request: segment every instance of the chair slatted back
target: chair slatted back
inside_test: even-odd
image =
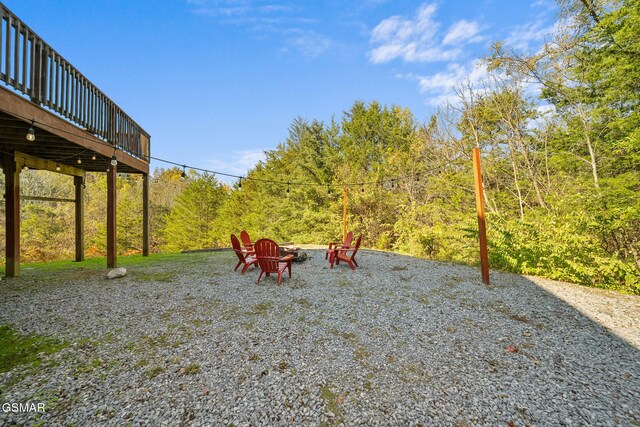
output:
[[[231,234],[231,241],[233,249],[240,261],[245,262],[245,255],[242,251],[242,247],[237,237],[233,234]]]
[[[353,239],[353,231],[349,231],[346,236],[344,243],[344,247],[347,248],[351,247],[351,246]]]
[[[356,240],[356,244],[354,248],[353,252],[351,256],[351,258],[352,260],[355,256],[360,246],[362,238],[362,235],[359,235],[358,239]]]
[[[267,239],[260,239],[254,244],[254,248],[259,265],[262,270],[267,273],[277,273],[280,260],[279,246],[273,240]]]
[[[242,230],[240,233],[240,238],[242,242],[242,243],[245,247],[250,249],[253,245],[251,242],[250,236],[246,230]]]

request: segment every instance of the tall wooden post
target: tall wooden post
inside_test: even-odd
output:
[[[347,230],[347,187],[345,184],[343,187],[343,242],[347,241],[346,240]]]
[[[482,279],[483,283],[490,284],[488,258],[487,240],[483,190],[482,183],[482,176],[480,160],[480,152],[479,148],[473,148],[473,165],[475,184],[476,206],[477,206],[478,224],[480,251],[480,256]]]
[[[4,167],[3,168],[5,175],[6,220],[5,224],[6,228],[6,277],[17,277],[20,273],[20,174],[21,166],[16,163],[15,156],[13,154],[5,157]]]
[[[116,211],[116,186],[117,166],[110,166],[107,175],[107,268],[113,268],[117,267],[117,258]]]
[[[148,174],[142,174],[143,184],[143,197],[142,216],[143,238],[142,253],[145,257],[149,255],[149,179]]]
[[[84,260],[84,177],[80,176],[74,176],[75,196],[75,260],[79,262]]]

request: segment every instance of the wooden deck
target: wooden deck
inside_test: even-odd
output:
[[[87,171],[107,173],[107,267],[117,266],[116,211],[116,173],[142,174],[143,178],[143,254],[148,255],[148,180],[150,153],[150,135],[110,99],[6,7],[0,2],[0,158],[5,178],[6,236],[6,274],[9,278],[20,274],[20,173],[23,167],[60,173],[74,176],[76,215],[75,227],[76,243],[76,262],[84,259],[83,215],[84,179]],[[31,140],[26,137],[32,127],[36,138]],[[112,164],[113,155],[117,161],[116,165]]]

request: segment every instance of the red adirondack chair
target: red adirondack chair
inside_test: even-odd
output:
[[[293,255],[288,255],[284,257],[279,257],[279,246],[273,241],[269,239],[261,239],[254,243],[254,247],[258,264],[262,270],[258,278],[257,283],[259,283],[264,272],[268,276],[272,273],[278,273],[277,284],[280,285],[283,272],[287,269],[291,278],[291,268]]]
[[[350,248],[351,245],[353,240],[353,232],[349,231],[346,236],[346,238],[344,242],[330,242],[327,250],[325,254],[325,259],[327,259],[329,255],[330,255],[332,250],[339,248]]]
[[[233,249],[237,256],[239,260],[238,264],[235,266],[234,271],[237,271],[237,269],[241,264],[245,264],[241,271],[241,274],[244,274],[249,267],[250,266],[257,263],[257,259],[255,256],[254,252],[243,251],[241,244],[237,237],[233,234],[231,234],[231,241]]]
[[[240,238],[245,249],[250,252],[254,250],[253,244],[247,231],[243,229],[240,233]]]
[[[347,263],[352,270],[355,270],[355,266],[359,266],[358,265],[355,259],[355,255],[357,254],[362,238],[361,234],[356,241],[355,247],[351,248],[339,248],[335,249],[331,252],[330,257],[331,268],[333,268],[334,264],[338,264],[341,260]]]

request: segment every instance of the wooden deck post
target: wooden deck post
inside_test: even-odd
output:
[[[142,174],[143,184],[143,197],[142,216],[143,214],[142,223],[143,230],[142,255],[145,257],[149,255],[149,178],[148,174]]]
[[[74,176],[75,196],[75,261],[80,262],[84,260],[84,178],[80,176]]]
[[[481,266],[482,282],[488,285],[490,284],[488,258],[487,240],[483,190],[482,183],[482,176],[480,160],[480,152],[479,148],[473,148],[473,165],[475,184],[476,206],[477,206],[478,224],[480,251],[480,260]]]
[[[113,268],[117,267],[117,236],[116,231],[117,227],[116,216],[116,188],[117,166],[110,165],[107,174],[107,268]]]
[[[6,235],[6,267],[5,271],[6,277],[17,277],[20,273],[20,176],[21,166],[16,163],[15,156],[12,154],[5,157],[4,167],[5,181]]]
[[[347,230],[347,187],[345,184],[343,187],[343,242],[347,241],[346,240]]]

